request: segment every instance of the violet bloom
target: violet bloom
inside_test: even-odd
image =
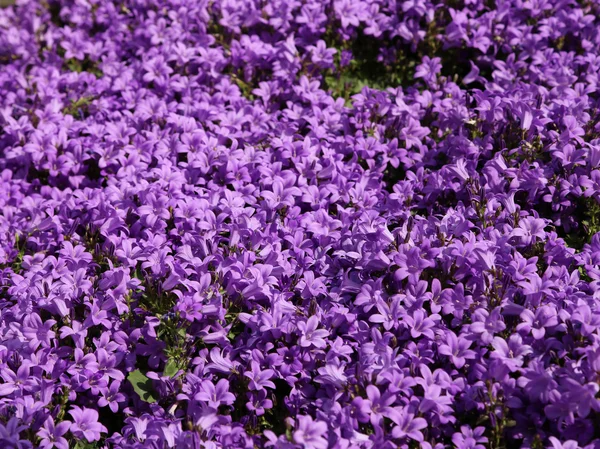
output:
[[[419,417],[415,417],[414,413],[409,412],[406,408],[395,408],[394,413],[390,414],[390,418],[396,425],[392,430],[392,436],[396,438],[409,438],[418,441],[423,441],[423,435],[421,430],[427,427],[427,421],[424,419]]]
[[[433,266],[432,262],[421,257],[420,250],[415,247],[410,249],[405,253],[397,253],[394,257],[394,262],[399,266],[395,273],[396,279],[401,280],[407,278],[412,282],[418,281],[420,275],[423,270],[428,267]]]
[[[235,396],[229,392],[229,381],[226,379],[220,379],[216,385],[211,381],[207,380],[202,382],[200,387],[200,391],[194,395],[194,399],[207,402],[210,407],[217,408],[222,405],[231,405],[235,400]]]
[[[281,357],[281,365],[279,369],[282,375],[286,376],[290,375],[294,375],[298,373],[302,370],[302,362],[299,357],[300,355],[300,348],[297,346],[293,346],[290,348],[286,348],[278,349],[278,353]]]
[[[408,125],[400,131],[400,138],[405,141],[407,149],[408,148],[421,145],[421,143],[424,137],[430,134],[429,128],[421,126],[420,122],[412,118],[408,118]]]
[[[357,397],[352,400],[349,413],[350,417],[361,423],[365,423],[369,422],[369,412],[371,408],[371,402],[361,397]]]
[[[98,405],[101,407],[109,406],[110,410],[114,413],[118,412],[119,407],[119,403],[127,402],[126,396],[120,392],[121,382],[116,380],[111,383],[109,387],[106,391],[102,393],[102,397],[98,399]]]
[[[400,298],[395,297],[390,302],[380,299],[376,301],[376,306],[379,313],[373,314],[369,317],[369,321],[375,323],[382,323],[384,330],[390,330],[397,326],[405,312],[401,304]]]
[[[213,362],[206,365],[206,369],[210,371],[214,371],[222,373],[230,373],[234,369],[236,365],[230,359],[228,355],[224,356],[222,351],[217,347],[213,347],[210,352],[210,360]]]
[[[498,423],[494,411],[514,417],[515,427],[504,421],[506,445],[599,449],[600,293],[600,155],[600,1],[505,1],[490,9],[484,1],[379,0],[57,1],[0,0],[0,449],[92,444],[107,449],[217,449],[221,448],[330,449],[481,449]],[[481,414],[483,429],[465,424]],[[128,416],[122,424],[110,418],[119,411]]]
[[[550,436],[549,439],[553,449],[579,449],[580,447],[576,440],[569,440],[562,442],[557,438],[554,436]]]
[[[68,412],[73,417],[73,422],[70,427],[71,432],[78,438],[84,438],[89,442],[98,441],[101,437],[101,433],[106,433],[108,429],[98,421],[98,412],[92,409],[75,406]]]
[[[41,346],[46,348],[50,346],[51,342],[54,338],[56,334],[50,329],[56,324],[56,320],[45,320],[44,323],[36,312],[32,314],[28,315],[23,324],[23,334],[28,339],[30,348],[34,350]]]
[[[20,433],[27,429],[27,426],[23,425],[19,425],[19,419],[16,417],[12,417],[6,424],[0,423],[0,447],[10,449],[30,449],[34,446],[30,442],[24,439],[21,439]]]
[[[428,56],[424,56],[422,63],[417,66],[414,77],[417,78],[422,78],[428,84],[433,84],[436,80],[437,74],[439,74],[442,68],[441,58],[437,57],[431,58]]]
[[[293,441],[305,449],[328,449],[328,443],[326,438],[327,428],[327,424],[321,421],[313,421],[312,417],[299,415],[297,418],[297,426],[293,433]]]
[[[582,385],[577,380],[570,378],[566,378],[563,382],[566,392],[563,396],[563,400],[568,401],[575,404],[577,413],[581,418],[585,418],[589,415],[591,410],[600,411],[600,400],[597,399],[597,395],[600,390],[600,385],[596,382],[589,382]]]
[[[312,316],[305,322],[301,320],[298,324],[298,328],[301,332],[301,336],[299,342],[301,347],[307,347],[314,346],[317,348],[323,348],[327,344],[324,338],[328,336],[329,332],[323,329],[316,329],[319,325],[319,321],[316,316]]]
[[[476,427],[475,429],[471,429],[468,425],[465,425],[460,428],[461,432],[454,433],[452,437],[452,441],[457,449],[485,449],[485,445],[480,443],[488,443],[488,438],[484,436],[485,428],[483,427]]]
[[[583,303],[579,303],[571,318],[575,324],[575,328],[584,336],[590,336],[600,328],[600,313],[597,311],[593,311],[588,304]]]
[[[261,416],[265,414],[265,410],[273,408],[273,402],[267,398],[267,394],[266,390],[260,390],[254,392],[248,393],[249,401],[245,404],[248,410],[255,412],[257,416]]]
[[[261,390],[267,387],[275,389],[275,385],[270,379],[274,378],[275,373],[273,370],[269,369],[262,370],[257,362],[252,362],[252,370],[243,374],[250,379],[249,386],[250,390]]]
[[[131,418],[127,418],[127,422],[132,428],[135,434],[135,438],[140,441],[145,441],[147,437],[148,424],[150,420],[148,416],[143,416],[138,418],[136,417]]]
[[[532,350],[530,346],[523,344],[522,339],[518,334],[514,334],[509,337],[508,341],[500,337],[494,337],[492,344],[495,350],[491,355],[491,358],[497,360],[511,372],[518,370],[524,364],[524,357],[532,352]]]
[[[543,363],[533,360],[523,372],[523,374],[517,381],[519,386],[523,388],[532,401],[539,401],[545,404],[556,401],[560,399],[560,394],[556,389],[558,384],[554,378],[552,373],[545,369]]]
[[[522,330],[526,332],[531,332],[534,339],[539,340],[545,336],[546,328],[550,328],[558,325],[558,318],[556,314],[556,310],[551,306],[540,306],[535,312],[535,313],[528,309],[523,311],[520,316],[525,321],[517,326],[517,330]]]
[[[333,68],[333,57],[338,51],[334,48],[328,48],[324,40],[318,40],[315,46],[311,45],[306,48],[311,52],[311,58],[312,62],[318,65],[323,68]]]
[[[42,449],[50,449],[54,448],[61,449],[68,449],[68,441],[62,436],[69,431],[72,422],[66,421],[62,421],[56,425],[53,418],[50,415],[45,422],[42,428],[36,434],[41,438],[40,447]]]
[[[519,221],[519,226],[513,230],[512,235],[520,238],[521,243],[525,245],[529,245],[533,243],[538,239],[543,240],[546,234],[544,230],[546,226],[546,222],[541,219],[531,217],[527,217]]]
[[[458,368],[462,368],[468,359],[476,359],[476,353],[469,348],[473,342],[467,340],[462,336],[457,336],[453,332],[449,331],[445,333],[445,339],[446,343],[441,344],[438,349],[439,354],[445,355],[449,356],[453,364]]]
[[[142,206],[138,209],[143,222],[146,226],[153,227],[160,220],[165,220],[170,217],[170,213],[167,207],[167,198],[150,194],[148,197],[149,206]]]
[[[572,139],[581,145],[583,143],[583,139],[581,137],[585,135],[584,129],[580,126],[577,120],[574,116],[570,115],[566,115],[563,119],[563,121],[565,128],[560,137],[561,141],[566,142]]]
[[[490,344],[493,340],[495,334],[503,331],[506,327],[502,317],[500,308],[498,307],[491,311],[491,313],[482,308],[477,309],[472,316],[473,323],[469,325],[469,330],[473,333],[473,337],[475,337],[484,344]]]
[[[404,315],[404,321],[409,327],[411,336],[414,338],[418,338],[423,335],[428,338],[432,339],[434,338],[434,334],[433,330],[436,325],[436,322],[442,318],[437,314],[430,314],[428,317],[422,309],[418,309],[411,315]]]
[[[342,388],[347,381],[347,377],[345,374],[343,366],[329,364],[323,367],[317,369],[318,373],[319,374],[315,377],[315,381],[326,385],[331,385],[337,388]]]
[[[380,426],[384,418],[394,413],[391,405],[396,401],[396,395],[388,392],[381,393],[380,389],[377,386],[371,385],[366,386],[366,391],[370,404],[370,421],[375,426]]]

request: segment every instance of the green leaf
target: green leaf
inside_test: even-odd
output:
[[[152,403],[156,402],[155,392],[153,390],[152,385],[152,381],[143,373],[139,370],[136,370],[129,373],[127,379],[132,385],[135,391],[140,397],[143,401],[147,402]]]
[[[167,376],[172,377],[179,371],[179,369],[178,365],[174,360],[170,359],[166,365],[164,371],[163,370],[163,375]]]
[[[505,427],[509,428],[511,427],[515,427],[517,423],[515,420],[507,420],[505,423]]]
[[[78,99],[71,102],[71,104],[64,108],[63,111],[64,114],[68,114],[74,116],[76,116],[81,109],[84,113],[90,105],[94,98],[92,97],[83,97]]]
[[[0,8],[6,8],[12,6],[16,4],[16,0],[0,0]]]
[[[81,440],[78,440],[75,446],[74,445],[74,449],[96,449],[98,446],[96,442],[89,442]]]

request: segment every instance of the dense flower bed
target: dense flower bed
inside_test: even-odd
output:
[[[600,128],[599,122],[600,0],[40,0],[1,0],[0,17],[0,448],[274,448],[289,449],[418,448],[600,448]]]

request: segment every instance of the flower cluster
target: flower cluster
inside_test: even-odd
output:
[[[600,0],[12,0],[0,2],[0,448],[239,449],[367,449],[600,448]]]

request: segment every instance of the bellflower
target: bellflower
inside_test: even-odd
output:
[[[321,421],[313,421],[309,416],[298,416],[297,420],[298,423],[293,433],[293,439],[296,444],[298,444],[305,449],[325,449],[328,447],[327,440],[325,437],[327,430],[327,424]]]
[[[273,447],[278,449],[471,448],[499,442],[506,446],[592,448],[599,446],[600,300],[600,9],[597,1],[511,2],[406,0],[271,0],[151,1],[0,1],[0,420],[0,448],[67,448],[89,444],[106,449],[207,449]]]
[[[75,406],[68,412],[73,417],[73,421],[70,426],[70,430],[73,434],[85,439],[89,442],[100,440],[101,434],[107,432],[107,428],[98,421],[98,412],[92,409]]]
[[[64,436],[68,431],[72,423],[68,421],[62,421],[56,425],[52,417],[48,417],[43,427],[39,430],[37,434],[41,439],[40,448],[45,449],[50,449],[54,448],[61,449],[68,449],[68,443]]]

